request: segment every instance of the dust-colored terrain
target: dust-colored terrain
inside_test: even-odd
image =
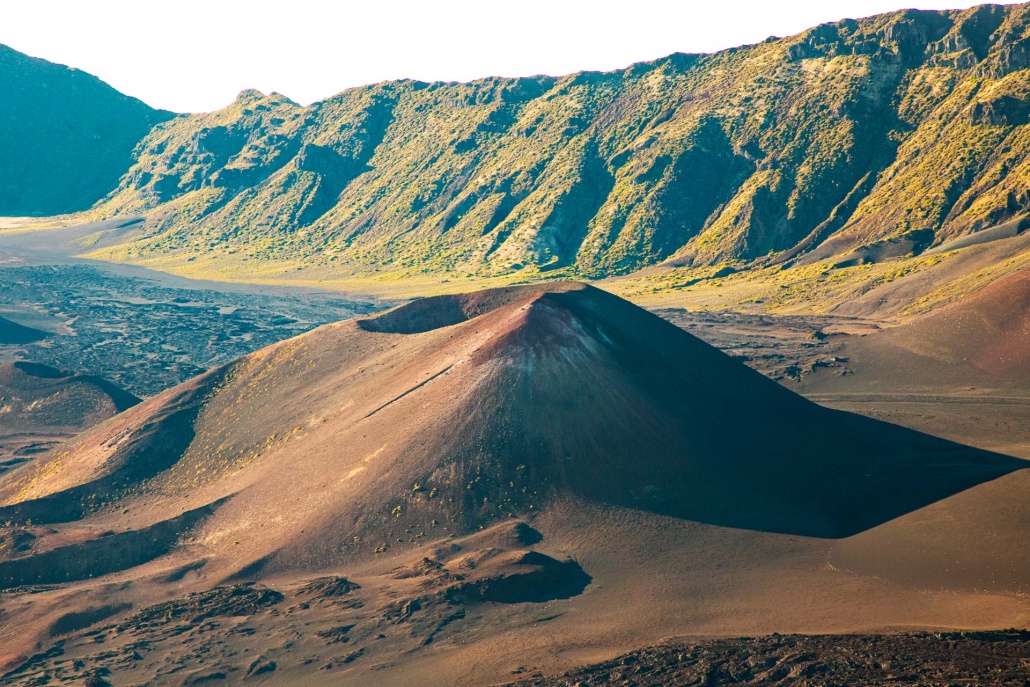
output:
[[[903,325],[882,321],[883,329],[836,336],[831,328],[816,342],[805,342],[793,370],[799,374],[785,384],[822,404],[918,429],[940,437],[1030,459],[1030,305],[1030,272],[1025,270],[992,283],[940,310],[921,317],[908,318]],[[762,346],[753,331],[741,341],[753,341],[773,359],[780,348]]]
[[[87,429],[139,403],[139,399],[105,380],[92,376],[68,373],[40,364],[23,362],[0,365],[0,473],[27,462],[33,457]]]
[[[0,115],[0,210],[22,215],[84,210],[76,216],[0,218],[0,363],[0,421],[0,683],[7,685],[431,685],[1030,684],[1030,461],[1030,85],[1027,54],[1030,3],[955,11],[907,11],[824,25],[794,36],[708,55],[677,55],[613,72],[440,84],[405,81],[355,88],[308,107],[248,89],[223,111],[169,118],[81,73],[0,48],[0,87],[13,105]],[[377,315],[385,300],[430,296]],[[596,278],[599,289],[551,279]]]
[[[101,678],[115,684],[235,683],[244,679],[271,684],[484,685],[572,668],[679,635],[848,632],[914,628],[995,629],[1030,625],[1030,564],[1020,553],[1028,522],[1026,462],[815,405],[647,312],[596,289],[571,283],[420,300],[378,316],[334,324],[260,351],[149,400],[0,480],[0,521],[10,521],[4,536],[25,538],[31,546],[0,563],[4,658],[10,684]]]
[[[844,344],[844,355],[852,361],[852,373],[843,385],[839,380],[829,379],[821,371],[807,380],[805,388],[812,391],[897,391],[903,388],[931,393],[953,390],[965,390],[973,394],[1002,393],[1020,396],[1030,395],[1030,269],[1026,269],[994,282],[945,308],[874,336],[852,337]]]

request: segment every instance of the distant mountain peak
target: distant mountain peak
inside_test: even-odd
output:
[[[267,96],[259,90],[251,88],[249,89],[245,89],[238,94],[236,98],[236,102],[249,102],[263,99]]]
[[[118,185],[119,179],[133,163],[132,152],[141,139],[158,123],[171,118],[171,113],[154,110],[138,100],[121,94],[97,78],[85,72],[22,54],[6,46],[0,46],[0,99],[4,104],[0,119],[0,216],[55,215],[88,209]]]

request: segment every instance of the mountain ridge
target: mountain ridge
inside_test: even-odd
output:
[[[5,103],[0,121],[0,216],[33,216],[56,215],[86,210],[117,186],[119,179],[132,162],[132,151],[154,124],[170,117],[171,113],[153,109],[137,99],[122,94],[96,77],[80,70],[26,55],[0,44],[0,98]]]
[[[322,278],[451,275],[514,279],[554,275],[600,278],[661,264],[694,266],[811,262],[838,256],[862,263],[911,256],[1028,213],[1030,202],[1020,165],[1026,127],[1028,5],[986,5],[963,11],[906,11],[822,25],[796,36],[704,55],[678,54],[611,72],[583,72],[563,77],[490,78],[466,83],[388,82],[349,90],[305,108],[280,95],[262,96],[251,89],[223,111],[180,117],[158,127],[139,145],[137,163],[95,213],[147,212],[147,237],[136,243],[99,252],[99,257],[145,263],[193,262],[190,268],[286,279],[296,270]]]

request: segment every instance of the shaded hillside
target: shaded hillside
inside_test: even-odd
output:
[[[100,255],[128,261],[196,260],[190,269],[278,278],[299,267],[326,277],[404,273],[499,275],[555,271],[593,276],[619,274],[664,261],[701,266],[733,261],[839,258],[840,263],[861,263],[916,253],[1030,212],[1030,173],[1023,167],[1030,142],[1026,36],[1030,26],[1030,5],[984,6],[962,12],[909,11],[821,26],[797,36],[708,55],[678,55],[615,72],[452,83],[395,82],[354,89],[304,109],[281,96],[248,91],[222,112],[178,118],[155,129],[140,147],[139,160],[100,212],[150,212],[148,240]]]
[[[0,46],[0,170],[0,216],[54,215],[87,209],[113,189],[132,162],[132,150],[156,123],[168,119],[172,114],[154,110],[138,100],[121,94],[95,77],[81,71],[24,55],[5,46]]]
[[[59,441],[93,426],[139,403],[139,399],[103,379],[87,375],[67,373],[41,364],[24,362],[0,365],[0,472],[26,461],[32,456],[49,448]]]
[[[22,325],[2,317],[0,317],[0,345],[18,345],[32,343],[43,340],[49,336],[48,332],[43,331]]]
[[[525,659],[479,643],[510,631],[531,644],[571,630],[560,622],[542,629],[527,618],[561,607],[619,615],[637,637],[670,629],[641,622],[659,602],[661,623],[672,623],[701,598],[705,616],[733,627],[740,609],[715,610],[716,599],[753,606],[750,590],[766,599],[757,614],[778,630],[820,621],[798,609],[799,595],[790,580],[807,579],[836,599],[826,610],[850,623],[954,622],[956,607],[968,613],[967,587],[957,578],[952,602],[924,593],[908,607],[869,579],[842,578],[825,563],[832,543],[935,503],[1020,478],[1024,462],[812,404],[660,318],[605,292],[582,284],[559,283],[422,299],[375,316],[332,324],[260,351],[147,400],[28,465],[0,477],[0,534],[22,547],[0,561],[0,608],[24,629],[18,637],[0,632],[11,684],[29,684],[44,669],[63,679],[85,666],[121,671],[130,682],[182,683],[181,670],[243,675],[270,660],[281,684],[310,684],[317,665],[329,672],[356,662],[374,672],[390,662],[393,678],[376,684],[411,684],[412,656],[475,645],[496,662]],[[49,643],[100,623],[99,641],[80,635],[62,648],[82,660],[24,659],[31,642]],[[1022,593],[1023,576],[998,574],[999,593]],[[247,628],[209,623],[210,617],[248,617]],[[985,607],[984,619],[1010,618],[1009,604]],[[452,672],[424,673],[423,682],[454,684]],[[589,621],[573,632],[620,632]],[[371,678],[363,669],[341,674],[355,685]],[[843,610],[854,592],[864,600],[854,615]],[[240,665],[240,646],[254,652],[251,667]],[[665,581],[643,593],[655,575]],[[885,595],[868,602],[871,587]]]

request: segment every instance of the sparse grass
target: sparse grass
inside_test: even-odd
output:
[[[928,226],[944,238],[1004,218],[1030,177],[1020,166],[1030,143],[1013,134],[1013,125],[979,121],[969,113],[975,104],[1024,95],[1028,80],[1006,68],[1000,44],[976,70],[955,56],[937,58],[937,41],[959,31],[968,13],[898,14],[821,27],[795,37],[706,56],[676,56],[617,72],[557,78],[487,79],[468,84],[388,83],[347,91],[310,109],[280,97],[248,92],[223,111],[177,118],[156,128],[139,148],[137,165],[92,216],[149,211],[148,239],[96,252],[93,257],[149,265],[187,276],[352,288],[401,293],[418,292],[395,284],[404,280],[434,293],[559,275],[592,279],[628,274],[678,254],[697,268],[752,260],[790,248],[829,218],[862,178],[876,179],[838,220],[838,253]],[[1020,12],[1007,10],[1006,35],[1016,35],[1026,20]],[[895,38],[908,32],[930,47],[910,53]]]
[[[706,56],[676,56],[610,73],[524,79],[486,79],[467,84],[386,83],[347,91],[310,108],[250,90],[221,112],[175,118],[156,127],[137,149],[136,163],[116,190],[90,213],[91,220],[146,212],[143,239],[95,250],[88,257],[139,264],[188,277],[269,284],[293,284],[404,298],[554,278],[599,279],[632,275],[609,286],[638,300],[783,311],[811,306],[821,311],[932,266],[919,259],[892,260],[869,268],[798,267],[782,272],[761,267],[766,256],[783,253],[828,221],[835,255],[929,228],[938,242],[1030,211],[1030,138],[1004,100],[1026,98],[1030,79],[1007,62],[1005,45],[1023,34],[1030,13],[1005,8],[998,41],[980,48],[987,57],[970,62],[971,51],[946,52],[977,12],[899,13],[819,27],[797,36]],[[740,271],[712,280],[717,269],[728,264]],[[653,267],[671,258],[688,268]]]
[[[712,268],[656,270],[648,274],[608,280],[599,285],[621,296],[650,307],[682,307],[694,310],[721,309],[744,312],[762,312],[828,314],[840,306],[877,288],[933,268],[947,260],[947,255],[915,258],[835,269],[828,263],[820,263],[783,270],[777,267],[742,271],[716,279],[711,278]],[[885,315],[892,312],[884,308]]]

